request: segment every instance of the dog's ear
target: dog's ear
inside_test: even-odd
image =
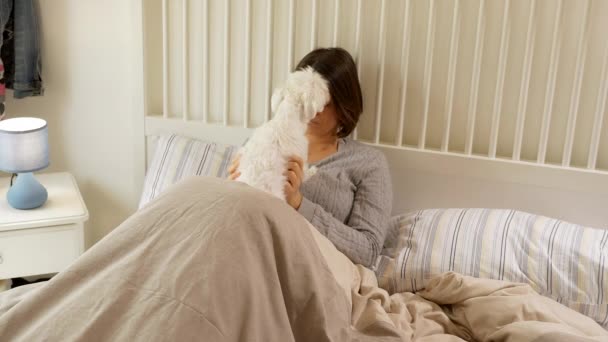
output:
[[[300,118],[303,122],[307,122],[313,119],[318,111],[316,110],[317,106],[315,106],[314,101],[314,96],[310,96],[312,95],[308,93],[304,93],[306,94],[303,94],[302,105],[302,109],[301,118]]]
[[[275,89],[271,98],[271,109],[273,113],[277,110],[279,104],[280,104],[284,97],[285,92],[283,88],[278,88],[276,89]]]
[[[323,79],[319,77],[319,79],[312,82],[310,87],[302,94],[302,101],[303,107],[302,120],[306,122],[310,121],[314,118],[316,114],[322,111],[329,101],[329,92],[326,83]]]

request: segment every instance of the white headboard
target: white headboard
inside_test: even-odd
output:
[[[239,144],[258,126],[270,117],[269,100],[272,89],[279,84],[302,56],[317,46],[342,46],[356,58],[364,94],[364,111],[355,138],[383,150],[389,160],[395,192],[394,213],[430,207],[489,207],[514,208],[598,227],[608,227],[608,120],[604,120],[608,87],[608,41],[604,33],[608,28],[608,2],[595,1],[504,1],[466,0],[443,1],[427,0],[333,1],[305,0],[153,0],[143,2],[146,100],[145,136],[174,133],[217,142]]]

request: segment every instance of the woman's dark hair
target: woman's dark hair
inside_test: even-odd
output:
[[[305,56],[299,63],[295,69],[298,70],[310,66],[328,81],[329,89],[332,100],[337,110],[339,129],[337,133],[340,138],[350,135],[356,126],[363,108],[362,94],[357,72],[357,68],[353,59],[349,52],[341,48],[320,48],[312,51]]]

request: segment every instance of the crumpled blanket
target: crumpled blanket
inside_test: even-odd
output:
[[[471,278],[452,273],[445,274],[432,280],[423,292],[390,295],[378,286],[374,273],[359,265],[354,265],[323,236],[294,210],[281,201],[241,183],[212,178],[194,177],[180,183],[136,213],[85,253],[67,269],[45,283],[0,294],[0,340],[7,341],[307,341],[608,341],[608,333],[590,319],[535,293],[526,285]]]

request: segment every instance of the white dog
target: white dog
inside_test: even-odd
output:
[[[289,157],[297,156],[306,161],[308,154],[308,141],[305,135],[309,121],[313,119],[317,113],[322,111],[330,99],[327,81],[309,66],[303,70],[294,72],[289,75],[284,86],[273,93],[271,102],[272,110],[275,114],[271,120],[255,130],[252,136],[241,150],[238,170],[242,174],[236,179],[252,186],[265,191],[285,201],[284,187],[286,182],[285,172]],[[306,176],[310,177],[314,173],[315,169],[309,169],[305,163],[304,169]]]

